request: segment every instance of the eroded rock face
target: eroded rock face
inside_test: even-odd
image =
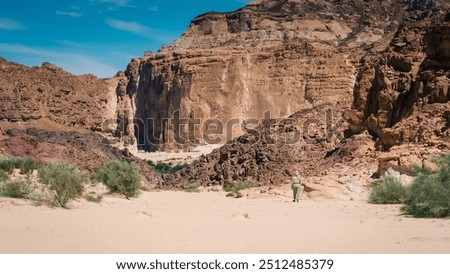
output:
[[[370,55],[363,59],[363,68],[359,74],[357,83],[355,87],[353,109],[347,112],[347,116],[352,132],[357,133],[366,130],[379,139],[379,148],[386,149],[406,143],[418,143],[441,147],[449,147],[450,142],[447,112],[450,108],[450,76],[449,65],[450,23],[446,19],[447,15],[443,12],[437,12],[432,15],[417,21],[406,21],[401,27],[388,47],[383,53]]]
[[[394,147],[388,152],[384,153],[378,157],[378,174],[383,175],[390,169],[399,173],[402,174],[412,175],[415,168],[426,168],[434,172],[437,170],[437,166],[435,162],[440,156],[448,154],[450,150],[434,147],[429,147],[421,145],[409,144]]]
[[[137,144],[134,130],[135,100],[132,94],[127,94],[127,87],[130,83],[124,73],[120,72],[114,77],[109,79],[99,79],[92,75],[75,76],[50,63],[45,63],[40,67],[29,67],[10,62],[0,58],[0,123],[12,124],[44,128],[62,130],[72,129],[77,130],[89,130],[109,135],[130,150],[135,149]]]
[[[114,117],[116,95],[111,92],[111,88],[107,81],[99,79],[92,75],[75,76],[50,63],[45,63],[40,67],[31,68],[10,62],[0,58],[0,120],[11,122],[26,122],[44,118],[65,126],[77,126],[88,129],[100,131],[107,116]]]
[[[338,129],[340,133],[347,126],[346,137],[353,136],[341,142],[326,142],[319,138],[314,144],[302,142],[289,145],[278,145],[256,142],[252,135],[246,134],[229,142],[209,155],[201,158],[190,167],[172,176],[167,176],[165,182],[169,185],[184,185],[195,182],[205,186],[236,181],[254,180],[263,185],[281,184],[289,178],[291,170],[298,170],[309,178],[325,178],[329,173],[337,174],[336,167],[345,170],[357,170],[359,166],[363,172],[371,173],[362,166],[378,167],[378,174],[382,174],[390,168],[398,172],[410,174],[415,165],[433,168],[431,159],[436,155],[447,152],[449,115],[448,94],[448,70],[446,58],[446,29],[447,21],[444,9],[432,11],[428,7],[434,7],[433,1],[412,2],[408,1],[401,4],[413,4],[408,6],[409,12],[399,24],[399,29],[373,44],[359,63],[353,90],[354,98],[352,110],[347,112],[345,97],[340,97],[341,93],[335,94],[335,100],[331,105],[341,105],[349,124]],[[324,107],[320,107],[293,115],[295,122],[291,127],[282,127],[271,132],[273,138],[284,140],[291,132],[296,132],[304,121],[318,116]],[[322,191],[323,186],[307,180],[307,192]],[[314,127],[305,136],[316,137]],[[271,1],[257,1],[261,5],[266,4],[273,8]],[[344,42],[339,45],[342,51],[350,46]],[[404,143],[420,143],[420,148],[416,145],[398,146]],[[355,187],[346,180],[341,180],[346,187]],[[319,92],[319,99],[323,100],[324,93]],[[380,152],[392,147],[391,151],[386,153]],[[423,9],[420,3],[424,4],[428,8]],[[358,135],[366,131],[370,134]]]
[[[320,196],[338,184],[340,190],[362,189],[378,163],[380,174],[389,168],[404,173],[410,173],[414,164],[428,166],[434,153],[449,151],[450,146],[449,15],[443,1],[420,0],[352,1],[261,0],[233,13],[208,13],[195,18],[181,38],[155,54],[148,52],[142,57],[132,60],[125,71],[108,80],[100,80],[90,75],[75,77],[50,64],[40,67],[28,68],[0,59],[0,127],[0,138],[18,146],[18,152],[1,146],[0,154],[24,156],[27,152],[21,148],[32,148],[49,158],[52,153],[63,159],[69,159],[88,168],[100,165],[104,160],[116,158],[138,162],[144,169],[145,163],[130,156],[127,150],[118,150],[109,143],[105,145],[99,135],[85,130],[109,133],[126,146],[154,150],[159,149],[186,148],[204,142],[212,135],[215,143],[226,143],[223,147],[201,158],[185,169],[173,175],[166,175],[159,182],[160,187],[184,186],[192,182],[204,186],[251,180],[263,185],[283,184],[296,169],[307,176],[306,189],[312,196]],[[207,120],[213,127],[213,134],[204,127]],[[345,111],[348,124],[341,119]],[[30,125],[40,126],[35,132]],[[302,138],[290,143],[295,136]],[[150,182],[154,175],[149,171]]]
[[[133,97],[121,93],[127,89],[121,85],[129,84],[124,75],[119,74],[114,78],[106,80],[99,79],[92,75],[75,76],[49,63],[45,63],[40,67],[29,67],[6,61],[0,57],[0,156],[14,156],[31,158],[40,161],[49,162],[61,160],[76,165],[81,169],[92,171],[110,160],[118,159],[136,163],[140,168],[143,180],[147,185],[154,184],[156,180],[153,172],[145,162],[132,156],[127,148],[136,148],[133,126],[122,121],[133,121],[134,110]]]
[[[229,13],[208,13],[195,18],[182,37],[169,46],[163,48],[156,54],[147,53],[144,57],[132,61],[127,71],[128,81],[127,92],[136,97],[136,119],[153,119],[146,125],[139,126],[138,138],[143,147],[151,150],[184,147],[203,142],[204,126],[179,126],[181,117],[181,123],[202,123],[209,119],[216,119],[225,125],[234,118],[240,121],[250,118],[261,119],[268,110],[274,118],[285,117],[300,109],[309,108],[323,104],[330,104],[344,108],[350,108],[358,61],[366,50],[377,43],[382,43],[387,34],[395,32],[406,7],[402,1],[383,1],[375,3],[368,1],[313,1],[295,0],[272,1],[258,1],[238,11]],[[222,143],[244,132],[238,127],[223,134]]]
[[[347,142],[343,135],[346,124],[336,118],[342,116],[342,109],[311,108],[300,111],[284,119],[276,119],[264,120],[254,129],[249,129],[247,133],[228,142],[220,148],[214,150],[211,154],[201,157],[188,167],[173,175],[166,175],[160,187],[183,186],[193,182],[202,186],[221,185],[226,183],[252,181],[262,185],[279,185],[285,183],[296,170],[300,171],[302,175],[314,176],[319,175],[335,164],[347,159],[358,157],[359,153],[363,153],[359,149],[366,143],[366,139],[357,139]],[[334,148],[343,146],[340,150]],[[348,142],[349,146],[342,145]]]

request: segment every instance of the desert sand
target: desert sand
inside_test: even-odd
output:
[[[193,160],[198,159],[202,155],[209,154],[215,149],[221,147],[221,145],[204,145],[200,146],[197,146],[188,151],[181,151],[163,152],[165,151],[157,152],[153,152],[131,151],[131,153],[136,157],[145,160],[151,160],[155,163],[162,162],[179,164],[188,163],[188,164],[193,162]]]
[[[71,209],[54,209],[43,206],[37,207],[27,201],[0,198],[0,253],[207,253],[450,253],[450,219],[416,219],[400,215],[399,205],[372,205],[363,200],[312,200],[305,197],[298,203],[292,203],[287,188],[284,195],[260,196],[252,195],[239,199],[227,198],[225,192],[205,191],[198,193],[174,192],[144,192],[139,198],[128,200],[115,196],[107,196],[100,204],[90,203],[83,200],[71,203]]]

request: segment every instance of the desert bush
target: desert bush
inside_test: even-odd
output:
[[[141,180],[139,172],[136,166],[132,164],[115,160],[107,163],[102,167],[95,171],[92,175],[92,179],[99,181],[105,184],[112,193],[119,193],[124,194],[128,198],[137,196],[141,187]]]
[[[32,184],[29,176],[25,178],[22,178],[12,181],[9,180],[4,182],[0,187],[0,196],[12,198],[28,198],[29,195],[32,190]]]
[[[188,192],[199,192],[199,185],[195,183],[191,183],[187,184],[184,188],[185,191]]]
[[[0,182],[1,182],[5,181],[9,179],[9,175],[3,170],[0,170]]]
[[[25,196],[25,194],[22,190],[22,188],[18,181],[10,181],[8,182],[6,182],[0,189],[0,194],[2,197],[17,198],[24,198]]]
[[[40,183],[46,185],[53,196],[52,202],[53,206],[66,207],[68,202],[76,198],[81,197],[84,187],[85,176],[75,167],[64,163],[53,163],[43,166],[39,167],[38,172],[38,178]]]
[[[404,206],[402,209],[404,213],[417,217],[428,217],[441,218],[450,216],[450,155],[447,155],[436,160],[438,167],[437,173],[432,173],[427,169],[424,168],[415,170],[415,178],[407,193]]]
[[[22,174],[26,174],[31,172],[37,168],[37,165],[35,161],[31,159],[24,159],[16,157],[11,157],[13,158],[4,158],[0,159],[0,170],[2,170],[9,174],[12,174],[13,170],[16,169],[20,169]]]
[[[18,158],[14,157],[12,158],[4,158],[0,159],[0,170],[2,170],[9,174],[12,174],[13,170],[20,167],[21,160]]]
[[[233,182],[231,183],[227,182],[223,185],[223,189],[227,192],[233,192],[235,193],[241,190],[247,189],[256,186],[255,182],[254,182],[250,180],[247,180],[243,182]]]
[[[103,199],[103,195],[97,194],[87,194],[86,196],[85,194],[85,199],[89,202],[96,203],[100,203]]]
[[[236,194],[232,192],[228,192],[226,195],[226,197],[230,197],[235,198],[236,196]]]
[[[369,198],[369,202],[373,204],[400,204],[404,201],[406,196],[407,188],[399,182],[396,178],[390,176],[386,176],[381,180],[373,183],[371,192]]]
[[[26,174],[28,174],[32,172],[36,169],[38,168],[38,164],[32,159],[22,159],[19,167],[21,171],[21,173]]]
[[[187,164],[178,164],[174,166],[172,162],[166,163],[158,162],[156,165],[152,160],[148,160],[147,163],[149,165],[155,170],[155,172],[163,174],[172,174],[178,171],[187,167],[189,165]]]

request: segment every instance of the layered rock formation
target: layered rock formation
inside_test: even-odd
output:
[[[118,159],[134,162],[139,166],[143,175],[143,180],[148,184],[155,182],[154,174],[145,162],[132,156],[122,144],[136,147],[134,135],[122,137],[120,134],[126,126],[122,121],[129,121],[122,117],[129,112],[132,107],[130,101],[121,99],[120,95],[120,77],[107,80],[99,79],[92,75],[75,76],[49,63],[45,63],[40,67],[29,67],[6,61],[0,57],[0,156],[11,156],[27,157],[42,161],[57,161],[61,160],[77,165],[80,169],[92,170],[113,159]]]
[[[40,67],[29,68],[18,64],[12,63],[0,58],[0,120],[12,122],[26,122],[44,118],[65,126],[77,126],[91,130],[100,131],[106,118],[115,117],[114,111],[115,93],[111,93],[111,88],[107,81],[101,80],[92,75],[75,76],[64,71],[60,68],[46,62]]]
[[[404,1],[344,1],[268,0],[258,1],[235,12],[227,13],[208,13],[195,18],[180,39],[155,54],[149,52],[143,57],[132,61],[126,72],[128,83],[126,93],[136,101],[136,118],[144,120],[149,118],[153,120],[138,127],[139,141],[149,150],[183,147],[204,142],[202,124],[208,119],[217,119],[224,125],[231,120],[242,121],[249,118],[262,119],[268,110],[274,118],[286,117],[300,109],[327,104],[338,105],[343,108],[350,108],[358,61],[367,49],[379,43],[383,43],[385,37],[397,30],[398,23],[406,12]],[[222,143],[243,133],[240,126],[222,133]]]
[[[379,138],[378,144],[380,149],[386,150],[404,143],[418,143],[450,149],[449,113],[450,105],[450,14],[443,12],[437,12],[432,15],[417,21],[406,21],[395,35],[390,44],[384,51],[378,54],[370,54],[363,59],[363,64],[354,93],[355,99],[352,110],[346,113],[350,124],[350,130],[355,134],[367,129],[374,137]]]
[[[354,99],[352,109],[345,111],[349,124],[344,134],[348,137],[368,131],[377,144],[370,150],[363,150],[369,153],[369,157],[359,156],[369,165],[378,156],[378,173],[382,173],[389,168],[405,173],[411,173],[414,165],[432,167],[432,158],[449,151],[449,134],[448,121],[449,99],[448,32],[447,26],[450,16],[445,12],[447,3],[439,3],[436,7],[432,1],[409,1],[396,4],[408,4],[396,31],[385,36],[369,48],[358,65],[359,69],[352,91]],[[176,184],[199,182],[203,185],[220,184],[235,181],[254,180],[264,185],[271,184],[279,184],[285,181],[293,170],[299,170],[309,178],[333,168],[336,158],[344,161],[343,168],[360,164],[340,156],[359,150],[361,146],[366,147],[365,142],[349,139],[343,140],[343,144],[333,141],[319,139],[313,144],[302,141],[288,145],[284,143],[275,145],[259,140],[255,141],[253,135],[246,134],[228,143],[221,148],[195,162],[191,167],[169,178],[165,182]],[[275,129],[273,138],[283,140],[292,132],[296,132],[303,127],[298,126],[315,117],[320,117],[320,111],[325,110],[324,106],[319,106],[319,111],[310,116],[308,111],[300,112],[293,116],[295,126],[284,132],[284,127]],[[339,104],[342,111],[346,109],[345,93],[337,93],[331,106]],[[381,150],[411,142],[419,143],[412,150],[410,146],[397,147],[387,154],[375,153],[375,148]],[[340,43],[339,47],[342,51],[351,44]],[[343,125],[336,130],[342,133],[346,125]],[[334,111],[337,118],[343,112]],[[324,88],[317,93],[323,96]],[[262,5],[272,1],[261,1]]]
[[[379,173],[389,168],[408,174],[415,164],[429,165],[434,154],[449,151],[450,103],[450,16],[447,2],[427,0],[353,1],[261,0],[232,13],[207,13],[195,18],[181,38],[156,53],[147,52],[143,57],[132,60],[125,71],[108,80],[101,80],[89,75],[76,77],[50,64],[29,68],[0,59],[0,121],[1,154],[34,157],[52,161],[51,155],[76,163],[90,170],[109,159],[118,158],[137,162],[146,173],[149,181],[154,182],[154,176],[145,163],[114,147],[153,150],[187,149],[202,143],[226,143],[223,147],[199,159],[186,169],[159,182],[159,187],[171,187],[196,183],[204,186],[251,180],[263,185],[283,184],[295,169],[307,176],[307,192],[319,192],[338,183],[341,191],[363,187],[379,161]],[[333,182],[319,183],[324,176]],[[360,169],[364,176],[354,175]],[[357,177],[356,182],[346,174]],[[414,143],[414,150],[407,143]],[[390,149],[388,154],[380,153]]]

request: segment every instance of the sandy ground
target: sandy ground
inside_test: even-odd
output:
[[[204,192],[199,193],[171,192],[160,192],[144,193],[137,199],[128,200],[117,197],[106,197],[100,205],[83,201],[74,203],[71,210],[36,207],[25,201],[0,198],[0,253],[450,253],[450,219],[414,219],[399,215],[399,206],[370,205],[363,201],[326,200],[319,201],[306,199],[295,204],[286,196],[235,199],[226,197],[224,192]]]
[[[211,153],[215,149],[221,147],[221,145],[205,145],[201,146],[198,146],[186,152],[182,151],[174,152],[176,151],[170,152],[150,152],[136,151],[132,152],[134,156],[144,160],[151,160],[156,163],[159,162],[185,163],[190,163],[201,156],[201,155],[205,155]]]

